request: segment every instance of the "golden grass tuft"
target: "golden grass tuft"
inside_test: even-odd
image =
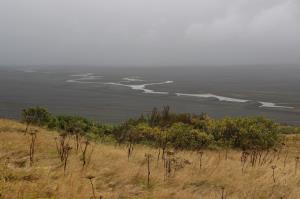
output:
[[[232,150],[219,152],[215,151],[203,150],[201,154],[201,169],[199,163],[199,153],[184,151],[176,153],[170,160],[172,165],[172,170],[166,180],[164,163],[160,158],[157,163],[157,158],[150,158],[150,168],[151,174],[148,186],[148,161],[144,154],[151,154],[156,157],[159,150],[143,146],[136,146],[128,161],[128,150],[126,146],[116,146],[105,144],[98,144],[91,142],[85,154],[86,164],[82,166],[82,154],[71,149],[66,170],[64,175],[64,166],[59,157],[54,138],[58,136],[57,132],[34,127],[38,131],[35,146],[34,163],[31,167],[29,153],[31,138],[29,134],[24,135],[25,125],[11,120],[0,119],[0,198],[9,199],[22,198],[26,199],[43,198],[75,199],[96,198],[110,199],[135,198],[159,199],[168,198],[181,199],[185,198],[194,199],[204,198],[217,199],[225,198],[230,199],[246,199],[250,198],[269,199],[287,198],[294,199],[300,198],[300,172],[294,172],[299,169],[295,162],[295,158],[299,156],[300,148],[300,137],[295,135],[288,136],[286,142],[288,154],[284,150],[272,163],[254,167],[247,161],[242,173],[241,151]],[[72,138],[66,138],[70,147],[76,148],[76,140]]]

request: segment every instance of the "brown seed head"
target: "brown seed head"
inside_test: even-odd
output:
[[[87,175],[86,178],[90,180],[94,179],[96,177],[92,175]]]

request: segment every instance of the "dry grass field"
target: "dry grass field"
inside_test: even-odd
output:
[[[183,199],[277,199],[283,198],[296,199],[300,198],[300,161],[298,155],[300,156],[300,137],[293,135],[286,138],[285,145],[276,151],[262,152],[256,158],[253,166],[251,162],[251,151],[244,161],[241,161],[241,151],[228,150],[226,159],[226,151],[213,151],[205,150],[201,153],[185,151],[181,151],[174,154],[170,151],[164,160],[158,157],[158,149],[141,146],[134,146],[132,154],[128,159],[128,150],[126,146],[119,146],[97,143],[91,143],[87,146],[86,155],[86,163],[83,167],[83,152],[86,144],[82,141],[77,152],[75,138],[67,137],[65,141],[71,147],[64,172],[64,163],[60,159],[57,148],[55,138],[59,136],[58,132],[53,132],[36,127],[36,139],[32,160],[30,164],[30,147],[32,140],[32,135],[28,133],[24,135],[25,126],[15,121],[0,119],[0,198],[9,199],[54,198],[65,199],[87,199],[91,198],[116,199],[134,198],[139,199],[162,199],[166,198]],[[149,166],[150,172],[148,185],[148,162],[146,154],[149,154]]]

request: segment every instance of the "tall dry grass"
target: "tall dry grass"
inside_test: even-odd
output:
[[[103,144],[90,143],[83,157],[81,153],[71,150],[68,159],[65,174],[64,173],[64,165],[60,160],[54,138],[58,136],[58,133],[35,127],[37,134],[35,146],[34,163],[31,167],[29,154],[31,139],[30,135],[23,133],[26,126],[10,120],[0,119],[0,198],[10,199],[49,198],[74,199],[97,198],[109,199],[136,198],[158,199],[162,198],[189,199],[209,198],[216,199],[251,199],[271,199],[288,198],[295,199],[300,198],[300,173],[296,159],[300,154],[300,137],[292,135],[288,137],[284,147],[270,163],[269,161],[273,155],[269,155],[269,159],[265,164],[252,166],[248,158],[243,168],[241,160],[241,151],[214,151],[204,150],[200,153],[184,151],[175,153],[171,152],[162,159],[157,160],[158,149],[141,146],[136,146],[128,160],[128,147]],[[76,149],[76,139],[68,137],[66,141],[71,148]],[[171,169],[166,177],[166,164],[169,160]],[[146,153],[149,157],[153,158],[145,158]],[[83,158],[86,160],[83,167]],[[81,143],[83,151],[85,146]],[[148,183],[149,170],[150,174]]]

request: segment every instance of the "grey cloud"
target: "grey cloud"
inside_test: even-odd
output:
[[[300,43],[298,36],[300,32],[300,4],[298,0],[170,0],[30,0],[23,1],[14,0],[0,0],[0,65],[52,65],[111,65],[194,65],[215,64],[219,65],[238,64],[279,64],[283,63],[300,64]]]

